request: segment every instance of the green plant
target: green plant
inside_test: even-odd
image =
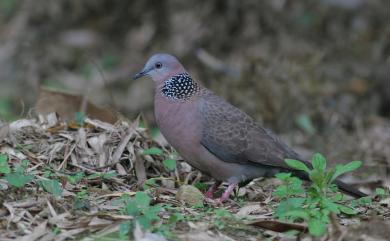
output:
[[[5,174],[5,178],[11,186],[13,186],[19,188],[23,187],[25,185],[30,182],[34,179],[34,176],[28,173],[26,175],[25,172],[28,166],[29,162],[28,160],[23,160],[21,164],[14,167],[13,170]],[[8,171],[5,165],[3,161],[3,171]],[[6,160],[9,158],[2,156],[2,160]]]
[[[221,229],[225,228],[227,219],[233,219],[234,217],[227,209],[223,208],[220,208],[213,211],[213,213],[214,213],[212,222],[215,226],[216,228],[221,230]]]
[[[390,197],[390,195],[389,191],[382,188],[376,188],[375,190],[375,194],[381,198],[381,199]]]
[[[50,193],[57,197],[61,196],[63,191],[63,190],[59,181],[54,179],[43,179],[38,181],[38,185],[42,187],[45,191]]]
[[[275,209],[275,216],[282,220],[293,222],[302,221],[308,222],[309,233],[318,237],[326,232],[329,221],[329,215],[332,213],[338,214],[342,213],[350,215],[357,213],[354,209],[341,203],[343,199],[343,195],[338,191],[337,187],[333,182],[336,178],[345,173],[353,171],[361,166],[361,161],[353,161],[344,165],[340,164],[330,169],[326,169],[326,159],[321,154],[317,153],[313,155],[312,162],[313,168],[311,169],[302,162],[298,160],[286,159],[287,165],[299,171],[305,172],[311,181],[311,186],[307,189],[302,188],[302,182],[299,178],[295,177],[290,173],[280,173],[275,176],[284,183],[274,191],[273,195],[281,199],[281,201]]]
[[[76,184],[80,182],[85,176],[85,173],[83,172],[78,172],[74,175],[68,175],[66,176],[68,181],[72,184]]]
[[[122,239],[126,238],[130,232],[135,227],[135,223],[140,224],[143,229],[148,230],[156,231],[156,227],[152,226],[157,223],[156,222],[160,220],[159,213],[162,209],[162,205],[156,205],[152,206],[150,205],[151,199],[145,192],[137,192],[134,198],[131,198],[127,195],[123,195],[122,198],[124,205],[123,209],[121,210],[123,214],[128,215],[133,217],[133,221],[128,221],[121,223],[119,231],[120,235]]]
[[[82,112],[76,112],[75,115],[75,117],[74,117],[77,124],[81,126],[83,126],[86,118],[87,118],[86,114]]]
[[[106,179],[110,179],[117,176],[117,175],[116,171],[112,170],[113,171],[109,171],[104,173],[94,173],[90,175],[87,176],[87,179],[91,180],[92,179],[101,178]]]
[[[143,153],[141,154],[146,155],[162,155],[163,153],[163,151],[159,148],[154,147],[147,149],[143,150]]]
[[[165,168],[169,171],[174,171],[176,168],[176,160],[172,159],[165,159],[164,161],[163,159],[163,164]]]
[[[11,168],[9,167],[8,160],[8,156],[4,154],[0,154],[0,173],[7,174],[11,172]]]

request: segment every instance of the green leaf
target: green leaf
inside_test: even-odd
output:
[[[185,219],[184,215],[178,212],[177,213],[173,213],[169,218],[169,223],[175,223],[179,221],[181,221]]]
[[[382,188],[376,188],[375,191],[376,195],[385,195],[385,190]]]
[[[350,172],[355,170],[361,166],[362,164],[362,162],[360,161],[353,161],[344,165],[337,165],[335,168],[336,171],[335,172],[332,178],[332,181],[336,179],[339,176],[347,172]]]
[[[324,222],[318,219],[310,219],[308,223],[309,233],[315,236],[320,236],[324,234],[326,232],[327,228],[327,224]]]
[[[87,176],[87,180],[88,178],[89,180],[101,177],[101,173],[94,173],[92,174]]]
[[[39,183],[42,188],[46,191],[52,194],[57,197],[61,196],[63,191],[61,187],[61,185],[59,181],[51,179],[47,179],[45,180],[40,180]]]
[[[156,179],[154,178],[149,178],[151,179],[147,179],[144,183],[143,187],[145,190],[149,189],[153,187],[157,187],[159,185],[156,183]]]
[[[310,180],[316,185],[317,185],[318,188],[322,188],[323,184],[325,180],[324,175],[324,173],[316,169],[315,169],[313,170],[312,170],[309,176]]]
[[[158,214],[161,210],[161,206],[160,205],[156,205],[152,207],[151,207],[144,211],[144,215],[147,219],[152,220],[158,220],[160,219],[158,215]]]
[[[288,197],[288,187],[286,185],[282,185],[278,187],[277,188],[273,193],[274,196],[282,198],[284,197]]]
[[[11,172],[11,168],[9,167],[8,160],[8,156],[5,154],[0,154],[0,173],[7,174]]]
[[[280,218],[284,218],[286,213],[292,211],[297,210],[301,210],[302,208],[303,203],[305,202],[305,198],[290,198],[286,200],[279,203],[278,207],[276,208],[275,215],[279,217]]]
[[[102,179],[109,179],[117,176],[117,175],[116,171],[110,171],[105,173],[104,173],[102,177],[104,178]]]
[[[26,184],[33,180],[34,176],[29,174],[27,175],[25,175],[21,173],[16,173],[16,172],[14,173],[6,174],[5,177],[9,184],[18,188],[22,187]]]
[[[198,182],[193,185],[201,191],[206,191],[208,189],[208,185],[202,182]]]
[[[338,214],[340,213],[339,209],[339,205],[326,198],[325,197],[322,201],[323,206],[330,211],[334,213]]]
[[[291,177],[291,173],[278,173],[274,175],[276,176],[275,177],[280,180],[284,181]]]
[[[372,200],[371,197],[366,196],[368,197],[363,197],[359,199],[357,199],[357,200],[359,204],[364,206],[366,205],[370,205],[372,204]]]
[[[310,171],[308,167],[302,162],[298,160],[290,159],[285,159],[286,164],[291,167],[297,170],[306,171],[304,172],[310,173]]]
[[[78,172],[77,174],[73,175],[67,175],[67,180],[72,184],[76,184],[82,180],[84,178],[85,174],[82,172]]]
[[[310,217],[309,216],[307,212],[303,210],[291,210],[293,211],[289,211],[284,214],[284,216],[289,217],[300,218],[306,220]]]
[[[324,156],[319,153],[315,153],[313,156],[312,161],[313,168],[320,171],[325,171],[326,167],[326,160]]]
[[[146,155],[162,155],[163,153],[163,151],[159,148],[154,147],[147,149],[143,150],[143,153],[141,154]]]
[[[137,192],[135,196],[135,201],[138,207],[143,208],[149,207],[149,206],[151,199],[145,192]]]
[[[126,222],[122,222],[119,226],[119,236],[121,240],[128,240],[129,238],[129,236],[128,235],[131,228],[131,224],[130,221],[124,221]]]
[[[125,214],[133,216],[137,216],[139,215],[141,211],[140,210],[135,202],[128,202],[124,210],[125,212]]]
[[[29,161],[25,159],[26,160],[23,160],[21,164],[15,167],[14,171],[17,173],[23,174],[22,173],[27,169],[29,162]]]
[[[339,204],[338,203],[338,207],[340,211],[346,214],[351,215],[357,214],[357,211],[352,208]]]
[[[166,159],[162,161],[164,162],[163,163],[164,167],[170,171],[174,171],[176,168],[176,160],[170,159]]]
[[[138,218],[137,216],[136,222],[138,222],[143,229],[148,230],[151,228],[152,224],[151,225],[151,220],[150,220],[144,216],[139,216]]]
[[[301,114],[296,118],[296,122],[298,126],[306,132],[310,134],[314,134],[315,133],[315,129],[312,123],[311,119],[308,115],[304,114]]]
[[[75,120],[78,125],[80,125],[80,126],[84,124],[86,118],[86,114],[82,112],[76,112],[75,115]]]

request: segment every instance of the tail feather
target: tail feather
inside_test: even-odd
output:
[[[339,180],[335,180],[335,182],[334,182],[338,187],[339,189],[347,194],[357,198],[359,198],[363,197],[368,196],[367,194],[360,191],[356,188],[355,188],[350,185],[343,182]]]

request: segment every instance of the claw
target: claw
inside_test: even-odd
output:
[[[217,181],[212,185],[211,185],[207,192],[204,194],[206,198],[208,198],[212,199],[214,195],[214,193],[218,188],[222,182],[221,181]]]
[[[229,199],[230,195],[234,189],[237,185],[237,183],[231,183],[233,184],[229,184],[229,185],[225,191],[222,195],[218,200],[218,202],[222,203]]]

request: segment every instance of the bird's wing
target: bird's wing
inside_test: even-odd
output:
[[[203,127],[202,133],[201,144],[212,153],[220,159],[227,162],[231,162],[247,164],[259,164],[283,168],[290,169],[284,162],[285,158],[299,159],[302,160],[296,152],[295,152],[284,143],[274,134],[270,131],[263,128],[244,112],[225,101],[211,92],[201,98],[200,109]]]

